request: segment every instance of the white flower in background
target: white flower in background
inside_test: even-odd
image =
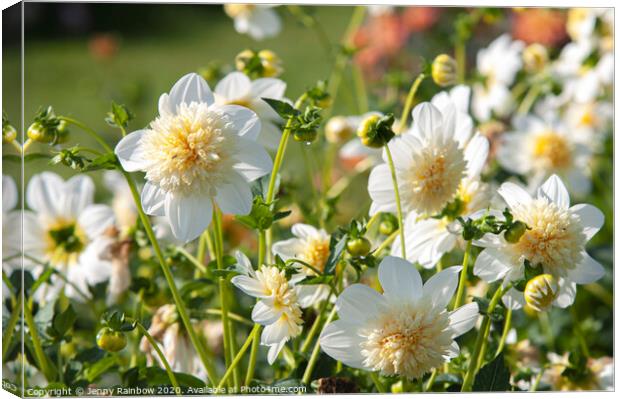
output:
[[[455,127],[456,140],[464,146],[465,159],[469,161],[465,175],[461,180],[451,205],[450,215],[442,218],[429,218],[414,212],[409,213],[405,221],[405,233],[407,249],[407,257],[409,261],[419,263],[426,268],[431,268],[440,260],[444,253],[448,252],[456,246],[460,232],[458,228],[458,223],[453,220],[458,216],[465,216],[488,206],[491,198],[490,186],[480,180],[480,174],[487,160],[489,148],[488,140],[477,133],[472,139],[473,121],[468,114],[470,90],[467,86],[457,86],[449,92],[442,92],[434,96],[430,103],[437,107],[443,114],[453,113],[456,108]],[[401,253],[401,237],[397,237],[391,249],[391,254],[396,256]]]
[[[21,228],[17,230],[12,230],[8,227],[14,228],[16,227],[14,223],[9,224],[8,221],[9,213],[17,206],[19,195],[15,181],[9,176],[3,174],[2,178],[2,254],[3,258],[7,258],[15,255],[19,252],[18,248],[14,248],[7,244],[10,242],[9,237],[13,235],[20,235]]]
[[[500,165],[511,172],[527,176],[531,187],[534,188],[538,186],[548,177],[553,174],[557,174],[567,181],[570,191],[578,195],[585,195],[591,190],[591,182],[589,176],[589,164],[591,157],[591,151],[589,147],[575,139],[576,131],[557,119],[544,120],[533,115],[523,117],[516,117],[513,122],[514,131],[505,133],[502,137],[501,144],[497,154],[497,158]]]
[[[27,255],[51,266],[63,273],[72,284],[65,284],[59,277],[53,276],[53,292],[47,292],[51,295],[63,288],[66,295],[77,300],[84,300],[75,289],[74,285],[78,287],[82,293],[88,295],[88,285],[92,285],[108,280],[111,272],[111,263],[99,257],[110,240],[105,236],[106,231],[114,225],[114,215],[112,209],[106,205],[93,203],[95,186],[89,176],[77,175],[65,181],[59,176],[50,172],[44,172],[33,176],[28,184],[26,192],[26,204],[31,209],[23,212],[24,226],[23,252]],[[15,237],[13,244],[15,249],[19,246],[19,237]],[[9,222],[19,223],[14,219],[9,218]]]
[[[116,221],[116,224],[121,233],[127,233],[129,229],[130,229],[136,225],[138,214],[137,210],[131,191],[127,182],[120,172],[111,170],[104,172],[103,181],[106,188],[113,194],[112,203],[111,205],[113,210]]]
[[[471,131],[471,125],[457,124],[459,112],[453,102],[446,102],[441,109],[430,103],[421,103],[412,111],[414,124],[409,131],[394,138],[388,143],[394,162],[403,212],[414,212],[422,216],[431,216],[441,211],[456,195],[463,179],[469,176],[477,176],[486,161],[488,150],[488,141],[478,133],[468,142]],[[369,176],[368,189],[372,202],[370,210],[371,215],[377,212],[396,212],[396,204],[389,165],[385,163],[375,167]]]
[[[293,225],[291,231],[295,237],[274,243],[272,247],[273,254],[279,256],[285,261],[292,259],[298,259],[308,264],[320,272],[323,272],[330,252],[330,236],[325,230],[316,228],[306,224],[298,223]],[[299,300],[302,307],[308,307],[328,298],[330,294],[330,289],[328,285],[324,284],[314,285],[309,284],[298,287]],[[293,264],[304,277],[313,277],[317,275],[313,269],[298,263]]]
[[[174,236],[184,242],[196,239],[211,223],[213,202],[226,214],[237,214],[244,215],[250,212],[253,198],[249,183],[270,172],[272,163],[265,149],[256,143],[261,127],[257,115],[250,109],[237,105],[215,105],[213,95],[206,81],[194,72],[183,77],[174,85],[169,94],[163,94],[159,101],[159,115],[147,128],[130,133],[117,144],[115,151],[125,171],[145,171],[147,181],[142,190],[141,201],[147,215],[166,216]]]
[[[3,362],[2,369],[2,376],[3,380],[15,383],[21,388],[21,382],[25,380],[29,389],[34,388],[41,388],[43,389],[48,386],[48,382],[43,373],[34,366],[29,363],[27,358],[21,354],[18,354],[15,360],[7,362]]]
[[[442,366],[445,362],[459,354],[459,348],[454,339],[473,328],[478,316],[478,305],[472,302],[449,313],[446,308],[456,289],[460,267],[450,267],[434,275],[423,285],[420,274],[412,264],[400,258],[388,256],[379,264],[378,275],[384,293],[380,294],[366,285],[356,284],[347,287],[338,298],[336,303],[339,319],[327,325],[320,335],[320,347],[331,357],[351,367],[374,371],[387,376],[396,375],[410,379],[420,378],[432,369]]]
[[[612,357],[591,358],[587,359],[586,370],[579,370],[584,372],[584,378],[576,380],[562,374],[570,365],[569,355],[567,352],[562,356],[552,352],[547,355],[549,363],[542,376],[541,381],[550,385],[553,390],[560,391],[614,391],[614,363]]]
[[[148,332],[160,345],[161,350],[174,372],[185,373],[193,375],[204,380],[207,378],[207,373],[185,329],[181,323],[177,314],[175,305],[167,304],[158,308],[153,316]],[[140,350],[146,354],[147,358],[147,365],[151,366],[156,362],[163,368],[164,366],[156,352],[147,339],[143,337],[140,343]],[[199,329],[198,324],[193,327]]]
[[[609,51],[613,50],[613,8],[570,8],[567,14],[566,30],[573,41],[578,42],[590,41],[595,42],[604,50]],[[611,46],[606,42],[608,38],[612,41]],[[599,27],[596,26],[599,22]]]
[[[301,333],[303,324],[301,308],[297,298],[295,283],[306,276],[297,275],[288,280],[285,271],[273,266],[260,266],[258,270],[254,270],[248,258],[242,253],[238,251],[234,254],[243,273],[232,278],[231,283],[248,295],[259,299],[252,311],[252,321],[265,326],[261,335],[261,345],[269,346],[268,359],[269,364],[273,364],[278,355],[288,340],[297,336]]]
[[[486,48],[479,51],[477,55],[477,71],[484,77],[485,82],[475,84],[473,88],[473,97],[472,110],[475,117],[480,121],[488,121],[494,114],[499,117],[507,116],[514,106],[514,101],[509,88],[514,81],[516,75],[522,66],[521,52],[525,45],[521,42],[512,40],[509,35],[505,34],[497,38]]]
[[[573,133],[573,136],[575,140],[586,145],[594,151],[600,151],[603,143],[608,134],[612,132],[613,110],[613,104],[606,101],[596,101],[587,103],[579,103],[573,102],[569,103],[563,115],[565,122]]]
[[[395,6],[385,5],[368,5],[367,8],[369,15],[374,16],[372,17],[377,17],[385,15],[390,15],[394,13],[396,8]]]
[[[609,53],[603,54],[595,64],[590,60],[591,56],[595,51],[592,41],[586,40],[578,42],[573,42],[566,45],[562,50],[559,57],[553,65],[553,72],[555,77],[562,82],[564,87],[560,97],[563,101],[568,102],[572,100],[582,103],[587,102],[592,102],[600,96],[605,88],[610,87],[613,82],[614,70],[613,71],[614,63],[613,54]]]
[[[604,215],[596,207],[586,204],[580,204],[570,207],[570,198],[567,190],[560,178],[553,174],[538,190],[534,198],[525,189],[513,183],[503,183],[498,192],[504,199],[515,219],[526,223],[529,228],[516,243],[509,243],[501,236],[488,234],[475,244],[486,248],[479,254],[474,267],[474,274],[488,282],[504,279],[508,281],[520,280],[524,274],[524,263],[526,259],[534,266],[541,264],[545,273],[550,274],[558,280],[559,291],[553,305],[564,308],[573,303],[576,292],[576,284],[588,284],[601,278],[605,273],[603,266],[589,256],[585,250],[586,244],[604,223]],[[513,289],[510,296],[523,304],[523,296]]]
[[[276,5],[240,4],[224,4],[224,10],[226,14],[234,20],[234,26],[236,31],[241,34],[246,34],[256,40],[261,40],[277,36],[281,30],[281,20],[277,12],[273,9]]]
[[[274,149],[278,146],[281,135],[281,131],[278,125],[281,121],[279,115],[261,98],[270,98],[280,100],[284,100],[284,93],[286,89],[286,83],[279,79],[273,78],[260,78],[252,81],[244,74],[240,72],[231,72],[222,79],[215,87],[215,103],[218,105],[228,105],[230,104],[242,106],[250,109],[256,113],[260,119],[261,123],[261,130],[257,141],[269,149]]]

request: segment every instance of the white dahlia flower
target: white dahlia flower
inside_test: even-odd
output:
[[[225,13],[234,20],[234,26],[236,31],[241,34],[246,34],[256,40],[261,40],[274,37],[278,35],[282,29],[281,20],[277,12],[272,9],[278,5],[239,4],[225,4],[224,9]]]
[[[147,128],[130,133],[117,144],[115,151],[125,171],[145,171],[147,181],[142,190],[142,205],[147,214],[158,216],[167,216],[174,237],[184,242],[194,240],[210,225],[214,203],[223,213],[244,215],[250,212],[252,204],[252,195],[249,183],[270,172],[272,163],[265,149],[256,143],[261,127],[256,112],[238,105],[216,105],[211,91],[205,80],[194,72],[183,77],[174,85],[169,94],[163,94],[159,101],[159,115]]]

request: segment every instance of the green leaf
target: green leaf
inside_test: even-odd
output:
[[[98,377],[109,369],[116,364],[116,356],[108,356],[99,360],[93,364],[84,371],[84,377],[90,382],[92,382]]]
[[[134,116],[125,105],[118,104],[112,101],[112,106],[111,111],[107,113],[105,120],[110,126],[126,128],[128,124],[128,122],[134,118]]]
[[[333,274],[335,270],[336,266],[340,259],[345,248],[346,248],[346,244],[348,240],[348,234],[344,234],[330,252],[324,270],[325,274]]]
[[[300,114],[300,112],[287,102],[275,99],[267,98],[262,98],[263,101],[267,102],[276,113],[285,120]]]
[[[117,168],[119,164],[115,154],[113,153],[108,153],[97,157],[91,160],[90,164],[81,170],[86,172],[90,171],[100,170],[102,169],[109,170],[113,170]]]
[[[482,392],[503,392],[511,390],[510,379],[510,371],[506,366],[502,353],[493,360],[480,369],[475,378],[473,386],[473,391]]]
[[[56,334],[56,338],[62,339],[69,329],[71,329],[77,318],[77,314],[71,305],[68,305],[66,309],[60,313],[56,313],[52,321],[52,327]]]

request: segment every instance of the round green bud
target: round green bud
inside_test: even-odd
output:
[[[97,344],[100,348],[109,352],[117,352],[123,349],[127,344],[127,339],[124,333],[119,331],[115,331],[108,327],[104,327],[97,333]]]
[[[398,226],[391,220],[385,220],[380,223],[379,228],[379,232],[384,235],[389,235],[393,233],[397,228]]]
[[[293,136],[295,141],[308,143],[312,142],[316,139],[317,135],[317,131],[316,130],[313,130],[309,131],[296,131]]]
[[[28,138],[35,142],[48,143],[52,142],[54,138],[49,129],[45,128],[42,124],[38,122],[33,122],[29,127],[27,131]]]
[[[371,248],[371,244],[369,240],[364,237],[360,237],[347,241],[347,250],[351,255],[355,257],[364,256],[369,253]]]
[[[457,62],[453,58],[446,54],[439,54],[434,60],[431,67],[431,75],[434,82],[438,85],[442,87],[453,85],[457,82]]]
[[[17,131],[12,125],[8,124],[4,126],[3,127],[3,133],[2,137],[3,143],[10,143],[17,139]]]
[[[379,115],[371,115],[364,119],[358,128],[357,135],[365,146],[373,148],[380,148],[384,145],[394,136],[394,132],[392,130],[393,116],[383,117]]]
[[[281,59],[277,55],[276,53],[270,50],[262,50],[258,52],[258,57],[260,58],[263,69],[262,77],[276,77],[280,75],[283,71]]]
[[[544,311],[550,307],[556,298],[559,288],[556,278],[549,274],[540,274],[527,282],[524,292],[524,297],[527,304],[533,309],[540,312]]]
[[[506,241],[513,244],[518,242],[526,231],[527,229],[527,225],[520,221],[515,221],[504,233],[504,237]]]

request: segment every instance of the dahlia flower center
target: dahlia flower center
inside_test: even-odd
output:
[[[323,271],[329,255],[330,250],[329,247],[329,239],[325,239],[320,237],[314,237],[306,240],[303,253],[301,257],[303,261],[309,264],[320,271]],[[309,275],[316,275],[315,271],[309,268],[304,266],[304,272]]]
[[[565,276],[568,270],[573,269],[583,260],[582,252],[587,241],[580,222],[577,217],[568,210],[562,209],[544,199],[536,199],[529,204],[520,206],[513,210],[514,218],[525,222],[531,229],[526,231],[517,243],[511,246],[515,256],[529,261],[533,265],[541,264],[546,272],[556,276]]]
[[[579,120],[579,125],[588,127],[595,126],[596,124],[597,119],[592,108],[592,106],[588,106],[584,111],[580,117]]]
[[[235,147],[234,135],[225,134],[230,125],[228,116],[220,112],[209,110],[206,104],[193,103],[189,105],[183,104],[178,108],[176,115],[168,114],[161,115],[151,123],[150,128],[140,141],[144,156],[148,162],[146,169],[146,179],[165,191],[186,194],[204,193],[214,197],[218,185],[226,182],[226,177],[232,170]]]
[[[360,333],[365,339],[361,344],[364,365],[387,376],[397,375],[412,379],[420,378],[431,369],[441,366],[444,362],[444,356],[448,355],[452,340],[447,311],[437,312],[426,306],[400,305],[381,315],[364,329]]]
[[[47,228],[46,245],[46,253],[51,263],[57,265],[69,265],[77,263],[78,258],[80,254],[84,249],[88,243],[88,239],[85,233],[75,220],[57,219]]]
[[[443,146],[427,148],[414,154],[413,166],[406,177],[406,183],[412,192],[409,197],[412,207],[420,213],[434,213],[439,211],[454,197],[465,174],[466,164],[463,152],[455,141],[451,141]]]
[[[537,135],[534,140],[532,150],[535,160],[545,168],[557,170],[565,169],[571,165],[572,153],[572,148],[566,138],[556,132],[548,131]]]

